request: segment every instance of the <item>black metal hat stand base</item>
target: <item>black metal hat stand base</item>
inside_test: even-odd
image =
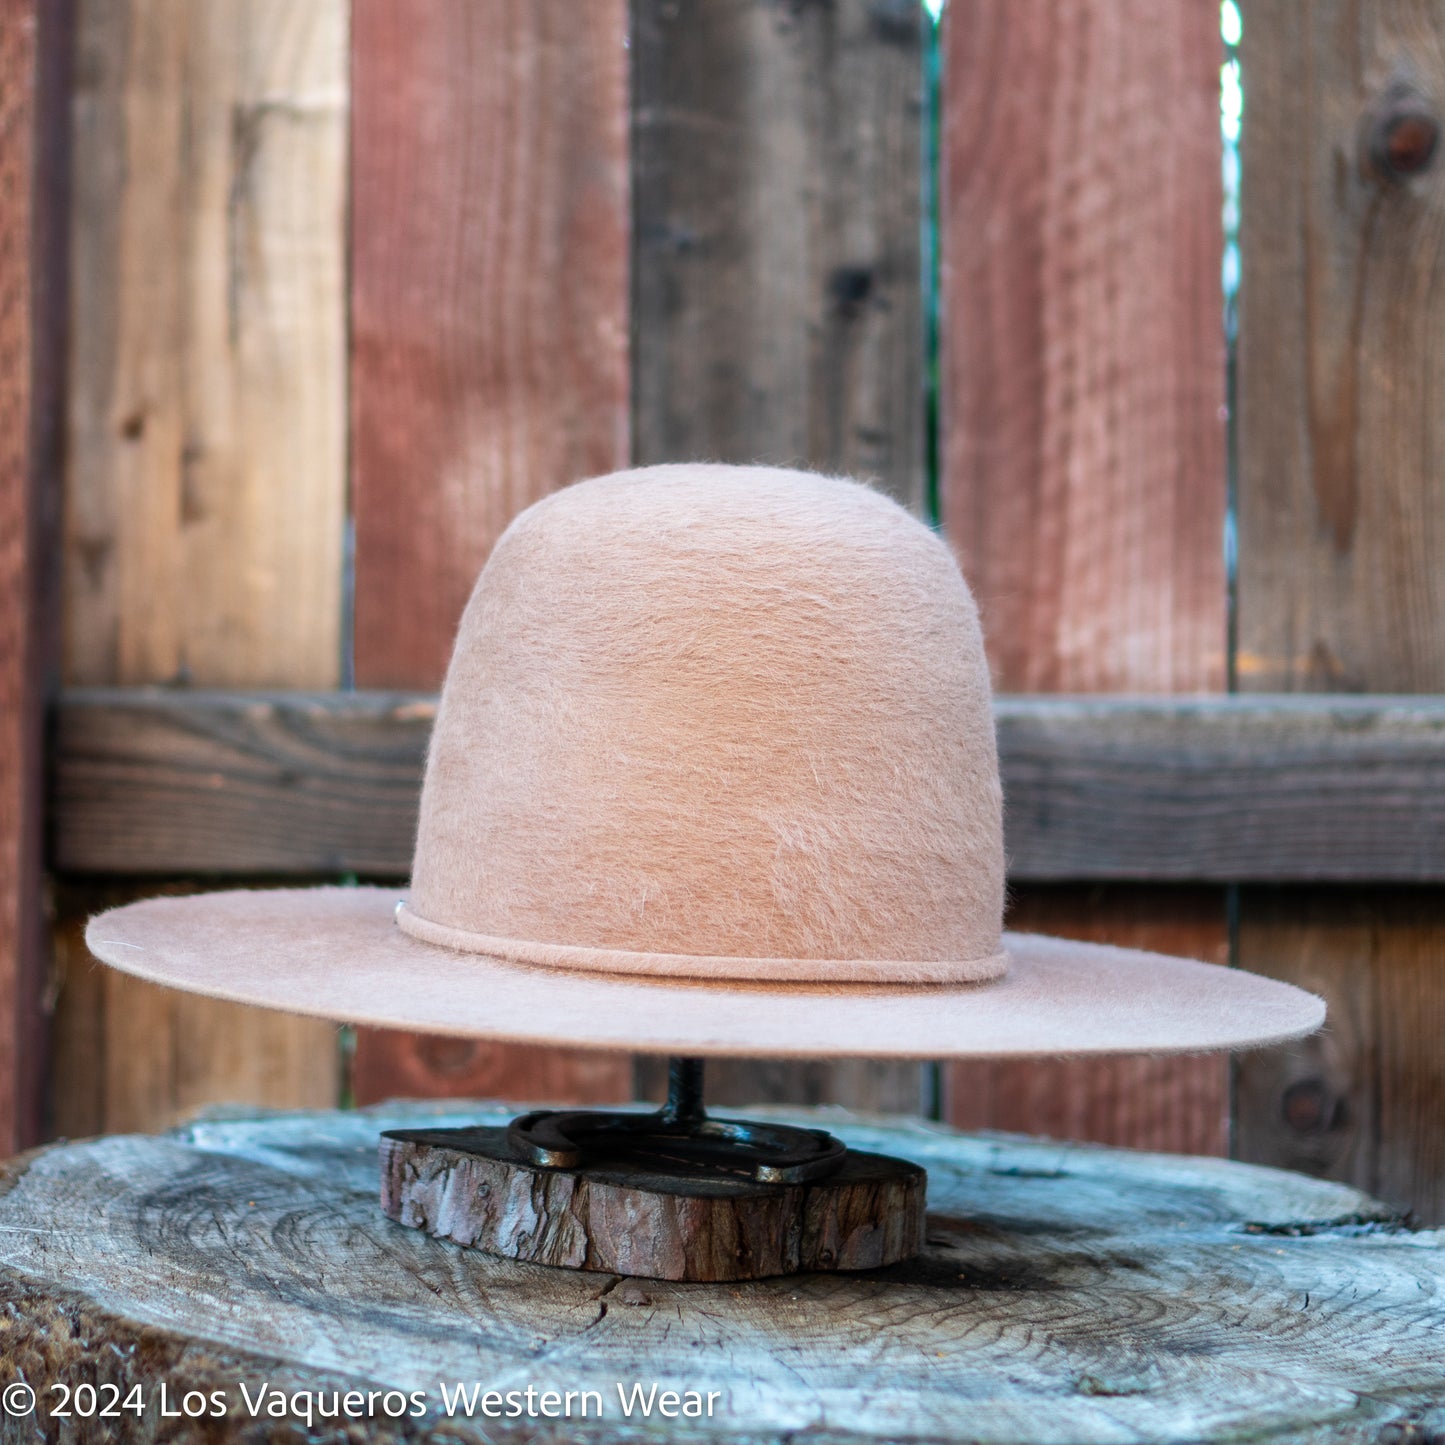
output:
[[[381,1136],[381,1196],[383,1212],[399,1223],[491,1254],[554,1266],[670,1280],[737,1281],[811,1271],[872,1269],[912,1258],[923,1245],[926,1174],[919,1166],[895,1158],[849,1150],[825,1131],[767,1123],[712,1119],[702,1107],[702,1061],[676,1058],[670,1062],[668,1101],[658,1112],[539,1111],[522,1115],[505,1127],[389,1131]]]

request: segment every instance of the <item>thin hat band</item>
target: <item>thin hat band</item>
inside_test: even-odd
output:
[[[925,984],[976,983],[995,979],[1006,973],[1008,950],[972,960],[834,960],[674,954],[544,943],[491,936],[426,920],[402,899],[395,908],[395,924],[405,933],[416,940],[456,951],[556,969],[652,977],[688,978],[702,980]]]

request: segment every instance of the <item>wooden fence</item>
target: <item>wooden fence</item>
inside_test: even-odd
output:
[[[1445,263],[1437,243],[1445,197],[1434,141],[1445,100],[1445,5],[1247,0],[1241,49],[1245,99],[1237,366],[1229,371],[1221,312],[1220,30],[1215,0],[949,0],[940,31],[915,0],[0,0],[0,883],[0,1114],[7,1141],[159,1124],[215,1099],[316,1105],[409,1092],[607,1099],[656,1091],[656,1062],[362,1032],[339,1049],[335,1030],[159,991],[90,966],[78,928],[99,903],[222,881],[403,875],[430,706],[468,586],[507,519],[553,486],[626,463],[691,457],[795,463],[865,475],[943,526],[981,600],[1000,700],[1015,925],[1171,949],[1292,979],[1328,995],[1331,1027],[1309,1043],[1240,1059],[947,1066],[730,1064],[714,1069],[719,1099],[815,1099],[938,1112],[953,1122],[1239,1156],[1343,1177],[1445,1219],[1445,867],[1445,704],[1424,694],[1445,689]]]

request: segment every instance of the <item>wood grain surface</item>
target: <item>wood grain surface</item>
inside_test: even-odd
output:
[[[433,695],[377,693],[230,693],[161,689],[82,689],[65,692],[55,715],[52,863],[60,872],[106,875],[197,874],[406,877],[410,870],[425,752],[437,706]]]
[[[328,686],[339,680],[345,481],[345,267],[346,5],[337,0],[296,7],[283,1],[81,0],[75,95],[74,254],[64,583],[67,681],[89,685],[155,682],[217,686]]]
[[[1445,784],[1445,702],[1438,698],[1383,696],[1334,698],[1268,695],[1221,697],[1003,697],[996,707],[1006,802],[1006,839],[1010,873],[1016,879],[1341,880],[1431,881],[1440,879],[1445,822],[1435,780]]]
[[[46,929],[42,883],[43,815],[43,723],[46,693],[53,681],[54,603],[50,559],[55,537],[55,443],[65,296],[64,197],[56,184],[66,165],[65,99],[70,41],[70,8],[9,0],[0,7],[0,1151],[10,1151],[43,1137],[46,1091]]]
[[[624,465],[628,456],[628,145],[625,0],[428,0],[402,7],[385,0],[356,0],[353,13],[352,242],[352,473],[356,534],[355,667],[361,687],[437,687],[463,607],[492,544],[517,511],[559,486]]]
[[[194,894],[207,886],[199,881],[156,880],[143,888],[113,880],[80,883],[57,879],[54,890],[58,920],[52,947],[54,985],[62,1002],[52,1058],[55,1095],[51,1134],[64,1138],[159,1128],[222,1100],[281,1106],[297,1093],[333,1102],[341,1095],[342,1055],[337,1028],[329,1023],[285,1028],[286,1016],[240,1008],[197,1010],[194,997],[168,988],[141,989],[133,980],[99,963],[84,945],[84,926],[91,915],[142,896]]]
[[[811,1275],[723,1286],[647,1281],[498,1260],[391,1224],[378,1209],[377,1130],[500,1122],[503,1115],[477,1105],[460,1112],[418,1109],[205,1121],[159,1138],[118,1137],[54,1148],[8,1165],[0,1205],[0,1383],[144,1382],[149,1412],[106,1423],[116,1441],[166,1438],[157,1389],[222,1391],[228,1418],[204,1422],[210,1439],[252,1438],[281,1421],[251,1421],[239,1390],[419,1389],[428,1412],[418,1420],[350,1423],[376,1440],[633,1439],[883,1441],[982,1440],[1040,1445],[1132,1439],[1167,1445],[1255,1438],[1328,1445],[1425,1440],[1445,1422],[1445,1236],[1404,1230],[1387,1210],[1349,1187],[1235,1164],[994,1137],[961,1137],[921,1124],[887,1127],[830,1113],[809,1116],[856,1146],[908,1157],[928,1170],[929,1239],[919,1260],[877,1272]],[[438,1384],[600,1390],[605,1414],[588,1422],[445,1417]],[[624,1419],[615,1386],[639,1380],[721,1394],[711,1421]],[[36,1420],[4,1419],[0,1441],[32,1440]],[[347,1422],[316,1420],[311,1437],[339,1442]]]
[[[1009,4],[1007,0],[951,0],[944,17],[941,219],[941,518],[979,601],[996,686],[1015,692],[1198,692],[1222,689],[1226,674],[1224,347],[1218,275],[1220,250],[1219,9],[1207,0],[1158,7],[1149,0],[1085,0],[1063,7]],[[1222,1150],[1226,1071],[1218,1060],[1001,1067],[988,1083],[972,1066],[949,1086],[950,1117],[1117,1142]],[[1046,918],[1057,931],[1224,959],[1225,900],[1218,891],[1184,905],[1194,927],[1185,934],[1146,893],[1112,890],[1049,896],[1015,892],[1011,923]],[[1185,815],[1157,851],[1175,855],[1190,824]],[[1151,1101],[1140,1108],[1116,1102],[1132,1095]],[[1094,822],[1109,807],[1102,789]]]
[[[830,5],[778,5],[766,0],[633,0],[634,250],[634,457],[640,464],[697,459],[803,466],[868,478],[917,511],[924,501],[922,234],[922,9],[908,0],[842,0]],[[834,1100],[874,1108],[917,1107],[926,1090],[917,1068],[718,1064],[710,1084],[718,1100]],[[644,1096],[656,1087],[656,1065],[641,1064],[636,1085]]]
[[[624,465],[629,457],[627,0],[428,0],[402,7],[385,0],[357,0],[353,8],[351,181],[352,483],[356,541],[354,680],[362,687],[437,688],[464,604],[493,543],[517,511],[559,486]],[[608,1102],[631,1096],[625,1062],[489,1043],[468,1048],[398,1033],[361,1032],[353,1064],[353,1089],[362,1102],[395,1093],[533,1095]]]
[[[779,5],[766,0],[634,0],[634,191],[635,457],[643,463],[696,459],[800,465],[871,479],[917,511],[924,500],[923,337],[921,293],[922,11],[912,0],[844,0],[828,5]]]
[[[1099,1061],[1064,1059],[1000,1064],[958,1060],[945,1065],[947,1119],[957,1127],[1044,1132],[1063,1139],[1126,1140],[1130,1147],[1216,1155],[1229,1152],[1229,1096],[1220,1083],[1224,1067],[1219,1057],[1169,1061],[1141,1056]],[[1228,938],[1220,924],[1218,894],[1212,889],[1178,887],[1124,888],[1114,885],[1020,889],[1009,910],[1009,925],[1022,930],[1083,938],[1228,964]]]
[[[1445,881],[1445,700],[1427,697],[1063,697],[999,696],[995,709],[1006,802],[1006,847],[1012,880]],[[372,693],[219,693],[157,689],[74,689],[63,694],[53,720],[52,862],[65,874],[322,876],[342,872],[400,879],[409,871],[424,753],[436,706],[431,695]]]
[[[1236,1067],[1237,1149],[1246,1157],[1345,1180],[1370,1181],[1377,1192],[1428,1221],[1445,1217],[1445,1191],[1438,1166],[1441,1076],[1437,1050],[1428,1047],[1445,1032],[1445,992],[1442,988],[1439,899],[1424,890],[1334,890],[1329,892],[1283,889],[1247,892],[1240,949],[1258,971],[1280,974],[1329,999],[1330,1013],[1326,1031],[1291,1047],[1242,1056]]]
[[[76,149],[72,186],[73,288],[63,567],[66,677],[72,683],[335,687],[341,680],[342,558],[345,512],[345,273],[346,3],[329,0],[297,8],[282,1],[80,0],[73,110]],[[132,1127],[154,1126],[207,1099],[327,1104],[338,1096],[334,1033],[314,1024],[170,995],[117,978],[104,986],[104,1026],[114,1043],[112,1067],[138,1071],[120,1093],[145,1108],[120,1112]],[[90,1089],[83,1074],[56,1078],[58,1091]],[[70,1000],[61,997],[58,1030],[71,1026]]]
[[[1226,676],[1224,349],[1218,269],[1221,250],[1218,7],[1207,0],[1082,0],[1064,7],[1010,4],[1008,0],[950,0],[944,23],[944,118],[942,208],[942,518],[981,606],[989,655],[1000,687],[1019,692],[1194,692],[1223,690]]]
[[[1331,0],[1307,7],[1267,6],[1247,18],[1241,55],[1248,102],[1243,138],[1242,286],[1239,341],[1239,447],[1238,679],[1242,690],[1438,692],[1445,688],[1445,374],[1438,341],[1445,318],[1445,175],[1440,154],[1414,152],[1422,167],[1386,172],[1372,158],[1403,118],[1438,131],[1445,118],[1445,11],[1434,5],[1356,5]],[[1310,978],[1329,1001],[1333,1028],[1308,1046],[1249,1057],[1240,1065],[1239,1149],[1247,1159],[1300,1163],[1376,1188],[1430,1220],[1445,1220],[1445,1080],[1438,1047],[1445,1010],[1445,901],[1437,892],[1315,897],[1245,893],[1241,901],[1240,962],[1291,980]]]

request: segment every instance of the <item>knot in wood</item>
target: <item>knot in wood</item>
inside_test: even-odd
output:
[[[1368,153],[1371,164],[1378,173],[1388,179],[1405,179],[1427,170],[1435,158],[1440,136],[1440,120],[1426,98],[1412,89],[1397,89],[1388,93],[1369,121]]]
[[[1343,1123],[1343,1101],[1320,1079],[1305,1079],[1287,1086],[1282,1096],[1281,1107],[1285,1122],[1296,1132],[1308,1134],[1325,1133]]]

